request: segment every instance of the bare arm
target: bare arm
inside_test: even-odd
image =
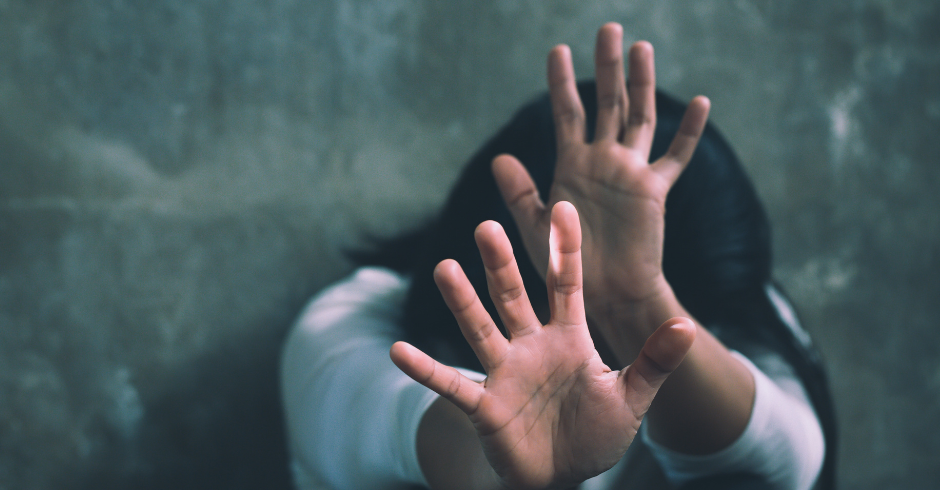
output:
[[[749,370],[729,353],[727,348],[709,332],[696,322],[696,339],[684,361],[663,386],[653,403],[647,419],[649,434],[653,439],[669,449],[688,454],[710,454],[725,448],[737,439],[745,429],[750,418],[755,392],[754,380]],[[606,333],[605,338],[620,362],[630,358],[635,350],[633,346],[652,331],[651,325],[658,319],[676,316],[692,317],[678,302],[671,289],[665,289],[663,296],[657,296],[642,304],[621,303],[616,305],[596,308],[597,315],[592,317],[601,331]]]
[[[625,89],[621,26],[607,23],[597,34],[596,67],[598,110],[595,140],[586,142],[585,114],[577,90],[568,46],[558,46],[549,54],[548,77],[558,144],[558,159],[551,191],[544,203],[524,167],[512,156],[497,157],[492,168],[501,191],[521,231],[525,245],[537,267],[545,263],[549,210],[556,201],[569,200],[579,211],[584,232],[584,294],[587,313],[622,363],[634,358],[655,328],[672,316],[689,317],[662,274],[662,253],[666,194],[690,160],[704,128],[710,104],[703,96],[692,100],[668,152],[656,162],[648,162],[656,121],[653,52],[648,42],[638,42],[631,47],[629,56],[630,90]],[[666,384],[650,415],[649,430],[654,439],[670,449],[696,454],[715,452],[729,445],[747,426],[754,397],[754,383],[751,374],[720,342],[698,325],[697,336],[687,359]]]

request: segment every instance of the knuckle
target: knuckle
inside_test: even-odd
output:
[[[436,363],[433,363],[429,372],[425,375],[421,381],[421,383],[426,385],[430,383],[434,376],[437,370],[437,366]]]
[[[561,110],[556,114],[555,118],[559,126],[566,127],[578,127],[584,123],[585,119],[583,112],[571,108]]]
[[[580,293],[583,287],[582,278],[580,273],[570,272],[556,272],[552,284],[552,290],[559,294],[568,295],[572,295]]]
[[[495,295],[498,300],[502,303],[509,303],[513,302],[517,300],[525,294],[524,288],[520,286],[514,286],[499,292]]]
[[[517,207],[525,201],[534,198],[538,198],[538,191],[535,187],[531,187],[524,190],[517,195],[512,198],[506,205],[512,208]]]
[[[623,94],[619,93],[612,93],[610,94],[603,94],[598,97],[598,107],[604,109],[616,109],[621,108],[625,106]]]
[[[628,117],[628,124],[632,126],[651,126],[655,124],[656,120],[655,116],[649,113],[644,112],[640,113],[631,113]]]
[[[468,339],[471,343],[478,343],[483,341],[487,339],[493,332],[494,325],[490,322],[486,322],[486,323],[470,329],[467,335]]]
[[[461,382],[461,378],[460,374],[454,370],[453,377],[448,384],[443,393],[445,397],[449,398],[453,398],[459,391],[460,386]]]
[[[454,302],[454,306],[451,308],[452,312],[455,316],[462,316],[468,313],[476,303],[477,299],[475,295],[471,298],[460,301],[458,300]]]
[[[581,284],[563,283],[556,283],[554,286],[554,291],[560,294],[567,295],[573,295],[579,293],[582,289]]]

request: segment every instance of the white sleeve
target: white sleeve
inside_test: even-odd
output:
[[[378,268],[362,268],[349,278],[329,288],[314,298],[302,314],[289,337],[282,357],[281,380],[295,483],[300,489],[364,489],[403,488],[411,484],[426,484],[416,455],[416,433],[422,417],[437,395],[404,375],[391,361],[388,354],[391,344],[403,337],[397,322],[408,282],[394,272]],[[472,379],[481,380],[484,375],[464,371]]]
[[[777,490],[809,490],[815,482],[821,469],[824,455],[824,440],[820,424],[805,395],[792,392],[792,380],[782,380],[787,391],[754,365],[749,359],[737,352],[731,352],[750,370],[755,380],[755,399],[750,420],[742,435],[728,447],[714,454],[701,456],[683,454],[667,449],[652,440],[645,429],[641,430],[643,440],[659,462],[671,483],[680,485],[697,478],[718,474],[747,473],[762,477]]]

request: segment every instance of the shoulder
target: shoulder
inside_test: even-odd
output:
[[[405,277],[389,269],[378,267],[361,267],[345,278],[329,286],[313,297],[302,311],[295,324],[294,331],[305,331],[311,333],[319,333],[334,328],[339,324],[357,321],[365,317],[380,317],[384,319],[397,319],[410,281]]]
[[[409,282],[407,278],[391,270],[378,267],[362,267],[343,279],[329,286],[313,297],[303,309],[287,337],[281,359],[282,382],[305,378],[304,374],[317,371],[319,365],[351,348],[364,343],[383,342],[401,337],[400,317]]]

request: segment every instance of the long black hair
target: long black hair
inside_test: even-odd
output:
[[[716,128],[709,122],[690,163],[667,196],[663,261],[664,274],[684,308],[730,346],[742,342],[756,343],[779,354],[790,363],[805,386],[823,428],[826,445],[825,461],[816,488],[829,489],[835,486],[836,425],[826,374],[817,352],[799,331],[795,332],[767,292],[771,285],[771,235],[768,219],[754,189],[732,149]],[[434,284],[431,272],[439,261],[451,257],[459,262],[493,318],[499,321],[487,293],[485,273],[473,239],[474,228],[484,220],[495,220],[505,227],[532,303],[544,298],[544,284],[524,250],[519,232],[496,187],[490,168],[493,157],[505,153],[515,155],[526,167],[544,199],[553,180],[556,157],[554,126],[548,96],[542,96],[518,111],[514,118],[478,151],[464,169],[440,214],[421,228],[380,244],[375,251],[352,254],[363,265],[383,265],[412,277],[402,319],[409,341],[446,363],[474,369],[482,369]],[[686,105],[661,92],[655,94],[658,120],[652,148],[651,161],[664,154],[678,129]],[[585,82],[577,85],[588,120],[588,138],[593,138],[596,103],[595,83]]]

